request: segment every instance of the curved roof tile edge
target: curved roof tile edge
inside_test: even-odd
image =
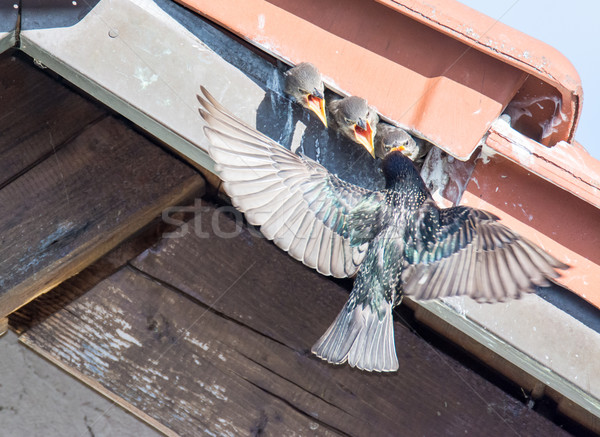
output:
[[[415,0],[410,7],[396,0],[376,0],[376,1],[460,41],[465,44],[537,77],[554,86],[565,96],[570,96],[573,110],[573,116],[568,140],[572,143],[581,112],[583,101],[583,90],[581,80],[574,66],[560,51],[549,45],[469,7],[455,0]]]
[[[375,0],[439,31],[458,39],[462,42],[541,78],[546,79],[575,95],[581,97],[583,91],[579,75],[572,63],[559,51],[553,47],[541,41],[500,22],[455,0],[418,0],[410,7],[394,0]],[[519,40],[527,42],[515,44]],[[451,15],[446,11],[452,11]],[[486,40],[482,41],[485,36]]]

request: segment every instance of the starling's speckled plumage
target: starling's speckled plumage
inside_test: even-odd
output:
[[[285,82],[284,92],[292,97],[298,103],[305,108],[315,113],[327,128],[327,120],[325,108],[324,85],[320,74],[317,68],[313,64],[304,62],[284,72]]]
[[[382,159],[393,149],[400,147],[403,154],[408,157],[414,162],[418,162],[422,161],[430,149],[431,144],[419,138],[415,139],[408,133],[404,130],[400,128],[386,123],[381,122],[377,125],[375,141],[375,156]]]
[[[364,146],[374,158],[374,139],[376,135],[376,126],[379,121],[379,117],[373,107],[370,107],[365,99],[355,96],[350,96],[341,99],[330,101],[328,105],[328,109],[330,113],[331,127],[353,141]]]
[[[201,115],[208,124],[204,130],[210,142],[209,152],[234,206],[244,212],[249,222],[260,227],[264,235],[295,258],[324,274],[339,277],[351,276],[358,272],[348,301],[331,326],[312,348],[313,353],[331,363],[340,364],[346,361],[352,366],[371,371],[395,371],[398,367],[394,343],[392,309],[405,293],[421,300],[458,295],[467,295],[479,301],[493,302],[517,297],[532,290],[535,285],[544,286],[559,274],[554,269],[568,267],[499,223],[497,217],[487,212],[463,206],[441,209],[437,207],[413,163],[399,151],[392,151],[381,161],[387,187],[380,191],[370,191],[342,181],[319,164],[305,157],[292,153],[234,117],[203,89]]]

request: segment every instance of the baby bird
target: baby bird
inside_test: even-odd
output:
[[[351,140],[364,146],[374,158],[375,157],[374,144],[374,140],[376,133],[376,126],[379,121],[379,117],[373,107],[370,107],[365,99],[355,96],[351,96],[329,102],[328,109],[331,116],[333,128]]]
[[[413,161],[418,163],[422,161],[430,149],[432,144],[420,139],[415,139],[403,129],[386,123],[380,122],[377,126],[376,130],[375,145],[375,157],[382,159],[393,149],[400,149],[404,155],[408,157]]]
[[[284,74],[285,80],[285,85],[284,92],[290,96],[298,103],[305,108],[315,113],[327,128],[327,120],[325,108],[324,87],[319,71],[313,64],[307,62],[303,62],[285,72]]]

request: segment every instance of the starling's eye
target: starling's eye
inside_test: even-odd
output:
[[[344,119],[346,123],[350,124],[353,123],[351,119],[350,121],[350,119],[345,117]]]

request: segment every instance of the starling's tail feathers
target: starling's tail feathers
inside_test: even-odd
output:
[[[396,371],[399,367],[395,349],[392,310],[392,304],[385,304],[384,317],[380,320],[377,312],[372,311],[370,305],[357,304],[354,309],[349,309],[347,303],[329,328],[313,347],[312,352],[319,357],[333,364],[341,364],[347,361],[351,367],[356,367],[362,370],[386,372]]]

